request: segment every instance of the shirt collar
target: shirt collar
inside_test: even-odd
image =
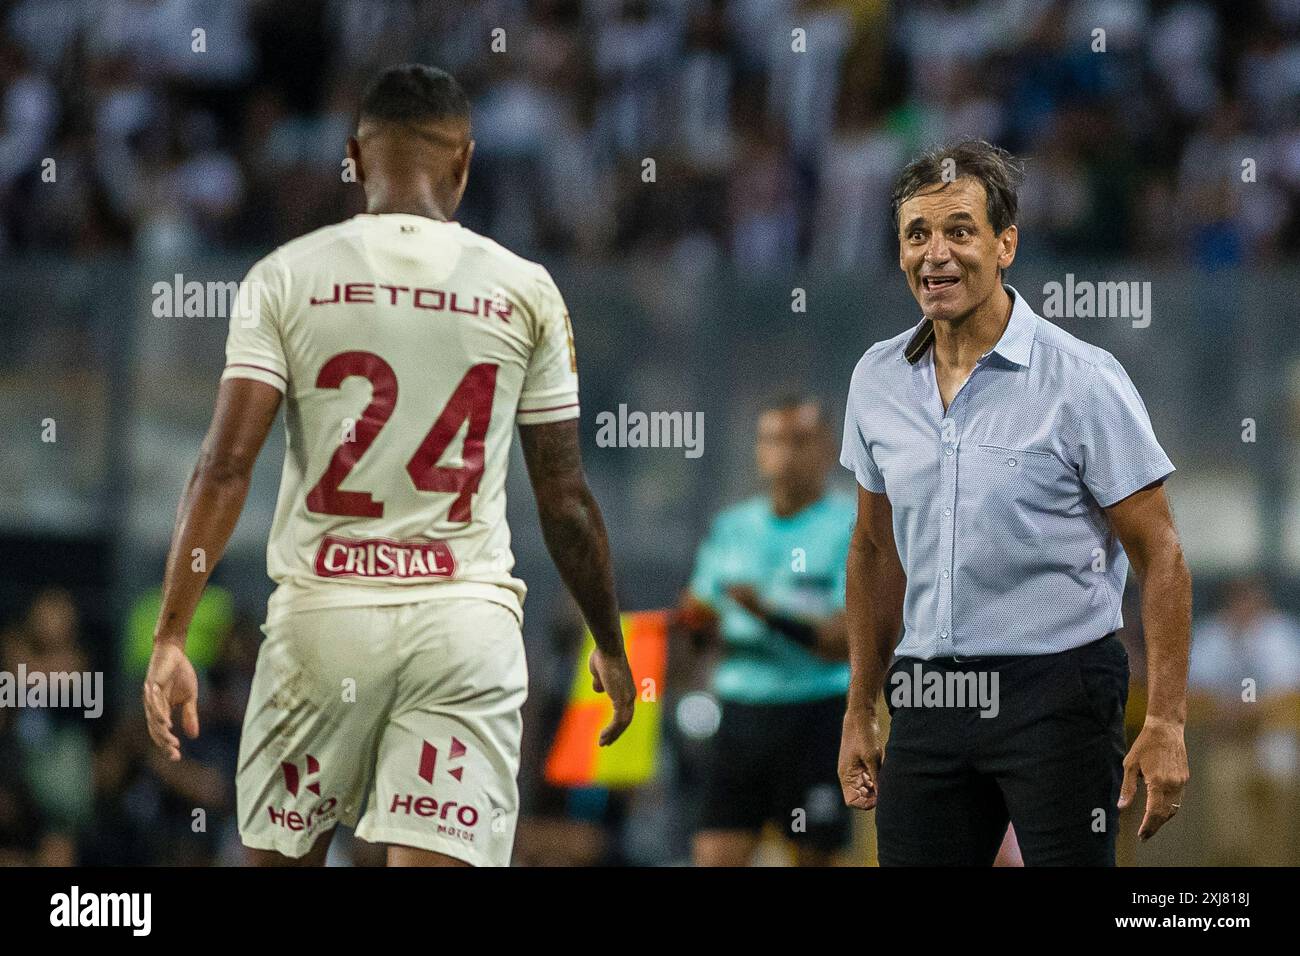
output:
[[[1024,367],[1029,367],[1038,318],[1023,297],[1012,286],[1004,285],[1013,302],[1011,315],[1007,326],[998,342],[990,351],[1015,364]],[[933,322],[923,317],[905,348],[904,355],[909,364],[915,365],[932,346],[934,339]]]

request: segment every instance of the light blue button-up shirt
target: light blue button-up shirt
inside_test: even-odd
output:
[[[841,460],[866,490],[889,496],[894,536],[907,581],[899,655],[919,658],[1051,654],[1092,642],[1122,626],[1121,601],[1129,562],[1103,510],[1175,470],[1155,437],[1145,406],[1125,371],[1111,354],[1076,338],[1035,313],[1009,285],[1014,305],[1002,338],[979,361],[945,413],[937,386],[932,347],[907,359],[908,345],[925,324],[871,347],[855,367],[849,392]]]

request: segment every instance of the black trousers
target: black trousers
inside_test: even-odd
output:
[[[792,842],[830,853],[842,848],[851,837],[852,811],[844,803],[835,772],[846,704],[843,696],[805,702],[762,705],[723,701],[720,726],[712,744],[698,830],[733,830],[760,831],[766,821],[774,822]]]
[[[987,866],[993,862],[1009,821],[1013,823],[1025,865],[1114,866],[1119,798],[1126,742],[1124,728],[1129,673],[1127,652],[1114,634],[1081,647],[1053,655],[933,659],[897,658],[886,675],[884,690],[892,721],[880,774],[876,820],[879,862],[883,866]],[[953,693],[954,688],[977,686],[980,679],[996,704],[996,712],[970,694]]]

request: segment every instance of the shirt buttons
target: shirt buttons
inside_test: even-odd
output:
[[[947,570],[942,571],[942,577],[945,579],[949,578],[950,574],[951,573]]]
[[[1007,464],[1011,467],[1015,467],[1018,461],[1014,458],[1007,458]]]
[[[952,508],[945,508],[943,512],[944,516],[951,516],[952,512]]]
[[[948,631],[944,630],[945,631],[941,631],[940,636],[943,640],[948,638]]]
[[[953,455],[953,450],[950,446],[945,449],[945,454],[949,456]]]

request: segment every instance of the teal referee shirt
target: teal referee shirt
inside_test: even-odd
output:
[[[725,510],[718,515],[697,555],[689,589],[700,600],[714,607],[720,615],[720,630],[728,651],[714,673],[714,691],[720,699],[751,704],[783,704],[812,701],[846,694],[849,675],[847,663],[829,662],[768,627],[725,595],[728,585],[748,584],[778,613],[803,618],[823,618],[843,609],[845,600],[845,570],[856,505],[851,496],[832,492],[790,517],[776,516],[767,497],[755,497]]]

